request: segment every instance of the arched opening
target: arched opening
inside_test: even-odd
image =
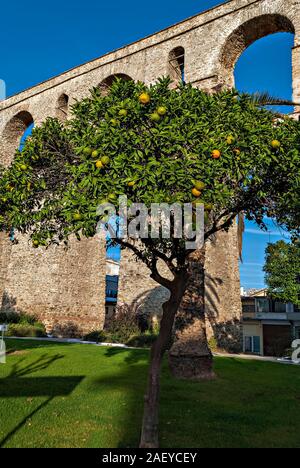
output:
[[[115,74],[111,75],[103,80],[100,84],[99,86],[102,95],[107,95],[110,88],[116,79],[121,79],[127,81],[133,81],[133,80],[130,76],[125,74],[119,73],[120,74]]]
[[[267,92],[272,96],[292,100],[292,54],[291,50],[294,44],[294,29],[292,24],[288,19],[278,15],[265,15],[248,22],[231,35],[223,52],[223,71],[227,84],[232,87],[233,83],[238,90],[250,93],[261,92]],[[249,295],[256,291],[258,295],[262,294],[265,286],[263,270],[266,246],[270,242],[275,242],[280,239],[283,233],[274,223],[272,219],[266,218],[264,220],[268,226],[269,232],[262,232],[254,222],[246,221],[243,243],[243,262],[240,266],[241,280],[241,285],[243,289],[243,294]],[[293,107],[287,106],[272,107],[272,109],[283,113],[293,113]],[[249,331],[246,326],[243,330],[247,336]],[[256,333],[252,333],[252,338],[256,338]]]
[[[17,149],[22,150],[24,146],[26,139],[31,135],[34,124],[32,115],[26,111],[22,111],[12,118],[6,126],[4,131],[3,138],[4,157],[5,161],[4,164],[9,164],[12,160]],[[15,237],[15,233],[13,228],[12,228],[9,235],[10,241],[14,241]]]
[[[226,41],[221,53],[220,63],[221,67],[220,74],[220,78],[226,86],[234,87],[234,69],[237,62],[242,53],[252,44],[256,41],[272,34],[282,32],[291,33],[295,33],[294,27],[291,21],[287,17],[277,14],[269,14],[253,18],[243,24],[232,33]]]
[[[56,113],[57,117],[61,120],[65,120],[67,119],[68,111],[69,99],[68,95],[64,94],[61,94],[57,101]]]
[[[12,118],[7,124],[4,130],[2,137],[2,163],[6,165],[10,164],[14,156],[16,150],[23,147],[25,140],[30,134],[32,130],[34,123],[32,115],[27,111],[21,111]]]
[[[234,71],[235,86],[238,90],[250,93],[263,92],[267,92],[272,96],[292,101],[293,96],[292,81],[292,59],[291,48],[293,47],[294,37],[292,33],[278,33],[261,39],[257,41],[244,51],[237,62]],[[281,113],[292,113],[294,110],[293,106],[280,106],[276,107],[272,106],[271,108]]]
[[[176,82],[181,81],[185,82],[185,51],[183,47],[180,46],[175,48],[169,53],[169,76]]]

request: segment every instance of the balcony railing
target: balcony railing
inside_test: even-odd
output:
[[[255,316],[257,319],[266,320],[288,320],[288,314],[286,313],[279,313],[265,312],[259,313],[259,312],[255,314]]]
[[[257,313],[253,311],[251,312],[249,311],[245,312],[244,310],[243,314],[243,318],[245,319],[268,320],[277,320],[296,321],[300,321],[300,312],[291,313],[287,313],[265,312],[257,312]]]

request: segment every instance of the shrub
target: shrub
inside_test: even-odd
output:
[[[140,317],[137,313],[135,308],[124,303],[124,305],[117,307],[115,314],[106,325],[105,330],[97,331],[99,330],[94,330],[84,336],[82,340],[96,342],[124,344],[133,347],[151,347],[159,332],[159,325],[156,323],[152,330],[141,331],[140,324]]]
[[[82,337],[82,334],[77,324],[69,321],[70,322],[64,323],[55,323],[52,328],[51,332],[51,336],[52,335],[59,338],[77,338],[77,339]]]
[[[43,326],[37,319],[34,315],[30,315],[23,313],[19,313],[14,311],[11,311],[7,312],[0,312],[0,323],[13,324],[22,324],[31,325],[35,326],[35,324],[41,325]]]
[[[102,342],[107,342],[107,337],[105,331],[103,330],[99,331],[95,330],[83,336],[83,341],[89,341],[97,343]]]
[[[105,331],[106,341],[114,343],[127,343],[129,339],[135,336],[140,334],[140,330],[138,324],[138,320],[135,311],[131,307],[127,305],[117,307],[115,314],[108,324]]]
[[[0,323],[5,323],[9,325],[8,333],[7,331],[6,333],[7,336],[25,337],[47,337],[45,326],[40,322],[39,322],[35,316],[22,313],[18,313],[14,311],[10,311],[8,312],[0,312]]]
[[[7,323],[5,324],[15,323],[15,324],[20,322],[20,314],[19,314],[16,312],[0,312],[0,323],[2,324]]]
[[[133,347],[150,348],[155,340],[157,339],[157,334],[153,333],[152,333],[148,331],[148,332],[143,333],[138,335],[132,336],[126,343],[127,346]]]
[[[22,323],[13,323],[9,325],[9,328],[7,333],[6,334],[7,336],[26,337],[47,337],[45,327],[41,324],[37,322],[33,325]]]

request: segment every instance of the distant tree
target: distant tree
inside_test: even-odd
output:
[[[266,263],[264,267],[266,281],[270,297],[285,302],[290,302],[300,307],[300,244],[298,240],[296,240],[292,243],[288,243],[282,240],[281,240],[274,244],[269,244],[266,249]]]
[[[199,204],[205,210],[204,221],[200,227],[204,232],[204,243],[201,248],[186,248],[186,238],[177,238],[172,228],[169,238],[150,238],[141,231],[139,242],[131,238],[113,240],[123,248],[129,249],[149,268],[151,277],[170,291],[170,299],[164,304],[159,335],[152,349],[140,447],[158,447],[158,415],[161,365],[163,356],[170,344],[175,317],[186,292],[189,297],[184,302],[180,317],[187,331],[174,352],[170,352],[171,366],[199,366],[197,378],[213,376],[211,353],[207,344],[205,328],[204,288],[206,243],[221,231],[228,231],[240,213],[253,220],[265,230],[264,216],[272,215],[280,225],[296,234],[299,230],[300,123],[288,118],[278,120],[270,111],[260,108],[250,96],[232,91],[208,94],[190,85],[181,85],[176,89],[170,89],[170,79],[162,79],[157,84],[148,87],[144,84],[117,80],[104,97],[99,89],[93,90],[91,96],[75,103],[71,120],[63,123],[51,118],[33,130],[32,138],[27,140],[22,151],[18,151],[12,164],[0,173],[0,229],[9,231],[13,227],[20,232],[29,234],[34,248],[67,242],[70,235],[94,237],[99,220],[104,219],[97,210],[98,206],[109,201],[118,209],[118,195],[127,195],[129,208],[133,202],[143,203],[148,209],[152,203],[193,204],[194,214]],[[168,270],[170,275],[163,275],[159,268],[161,261]]]

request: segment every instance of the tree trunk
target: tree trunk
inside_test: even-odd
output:
[[[164,354],[171,340],[175,317],[182,299],[187,283],[187,276],[185,272],[177,278],[172,289],[170,299],[163,306],[163,314],[160,325],[160,330],[158,338],[151,348],[151,357],[148,381],[147,395],[145,395],[144,412],[141,435],[140,448],[159,448],[158,435],[159,409],[160,377],[161,365]]]
[[[183,379],[196,380],[211,379],[215,378],[212,355],[207,342],[204,299],[205,295],[205,271],[204,267],[205,259],[205,248],[192,253],[189,258],[189,278],[186,290],[177,314],[175,324],[175,340],[169,354],[169,363],[172,374],[177,378]]]

